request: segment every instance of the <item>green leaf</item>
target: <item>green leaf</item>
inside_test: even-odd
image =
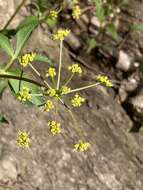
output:
[[[1,98],[3,93],[5,89],[8,85],[8,81],[5,79],[0,79],[0,98]]]
[[[135,26],[134,24],[132,28],[136,31],[143,32],[143,24],[135,24]]]
[[[17,28],[16,30],[18,31],[19,30],[23,28],[24,27],[28,26],[28,25],[33,23],[34,22],[39,22],[38,17],[34,16],[29,16],[25,18],[20,24]]]
[[[17,58],[21,51],[24,47],[32,32],[38,25],[39,22],[35,20],[36,21],[34,21],[30,24],[24,27],[18,31],[16,35],[17,37],[17,41],[15,55],[14,54],[15,58]]]
[[[90,53],[94,48],[98,46],[98,45],[95,39],[94,38],[90,38],[92,39],[89,39],[87,43],[88,43],[88,46],[87,53]]]
[[[118,33],[116,28],[114,24],[111,24],[107,26],[106,29],[107,33],[111,34],[114,39],[117,39],[118,37]]]
[[[102,23],[105,21],[105,13],[102,0],[93,0],[94,4],[95,2],[96,10],[96,15],[98,18],[101,24]]]
[[[9,123],[7,119],[6,119],[4,115],[0,114],[0,124],[4,123],[8,124]]]
[[[31,95],[32,94],[38,94],[42,93],[41,89],[40,87],[36,85],[25,81],[21,81],[21,87],[20,85],[21,90],[24,86],[30,88]],[[13,79],[9,79],[9,84],[11,89],[16,96],[18,95],[19,91],[19,83],[20,81],[18,80]],[[31,103],[37,106],[38,106],[42,105],[45,101],[44,102],[43,97],[36,96],[32,96],[32,99],[30,101]],[[25,76],[22,76],[28,78],[26,74]],[[28,103],[27,101],[26,103]]]
[[[1,33],[0,34],[0,45],[3,50],[11,57],[13,57],[14,53],[14,52],[9,39],[6,37],[8,36],[6,36]]]
[[[34,61],[44,62],[50,64],[48,65],[53,65],[53,64],[52,60],[48,58],[48,57],[44,55],[36,54],[35,59],[34,57]]]

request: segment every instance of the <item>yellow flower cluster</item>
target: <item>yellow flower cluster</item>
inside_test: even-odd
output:
[[[74,64],[68,67],[68,69],[73,73],[77,73],[81,74],[82,73],[82,69],[81,68],[78,64]]]
[[[101,75],[97,76],[97,81],[98,81],[103,84],[104,84],[108,87],[113,87],[113,84],[112,83],[107,76],[104,76]]]
[[[78,151],[83,152],[89,149],[91,145],[89,142],[85,142],[81,141],[80,142],[74,145],[75,150]]]
[[[56,95],[57,94],[55,89],[51,88],[49,90],[48,88],[47,94],[51,97],[55,97]]]
[[[71,90],[72,89],[66,86],[63,86],[61,89],[61,94],[64,95],[70,92]]]
[[[79,19],[81,15],[81,10],[79,6],[77,5],[73,7],[72,16],[74,19]]]
[[[20,90],[18,97],[19,100],[23,101],[27,101],[31,99],[32,98],[30,94],[30,89],[27,87],[23,87],[22,90]]]
[[[26,67],[30,62],[31,64],[32,60],[33,62],[36,55],[35,53],[28,53],[20,57],[19,58],[19,63],[24,67]]]
[[[80,107],[85,100],[85,99],[77,94],[76,93],[74,97],[71,101],[72,105],[75,107]]]
[[[29,147],[30,141],[29,134],[26,132],[19,131],[19,136],[17,142],[20,147],[25,148]]]
[[[48,125],[50,128],[51,133],[54,135],[61,133],[61,126],[60,128],[61,124],[55,121],[51,121],[47,123],[49,124]]]
[[[56,76],[56,72],[55,68],[51,67],[47,70],[46,77],[51,77],[52,78]]]
[[[56,20],[58,17],[58,12],[54,10],[51,10],[49,16],[52,20]]]
[[[48,100],[47,101],[44,106],[44,111],[48,112],[52,109],[54,109],[54,105],[52,101]]]
[[[53,40],[61,40],[61,41],[65,39],[65,37],[66,37],[70,34],[70,30],[66,29],[60,29],[54,34],[53,35]]]

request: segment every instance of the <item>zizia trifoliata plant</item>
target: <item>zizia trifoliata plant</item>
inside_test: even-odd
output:
[[[16,35],[16,48],[14,49],[8,37],[1,33],[0,34],[0,45],[3,50],[8,54],[9,58],[8,63],[0,66],[0,87],[4,84],[0,91],[1,95],[6,86],[9,86],[16,98],[20,101],[24,103],[32,104],[38,107],[41,106],[44,112],[50,112],[55,111],[57,114],[57,101],[59,101],[66,109],[69,113],[75,124],[77,123],[76,119],[72,111],[71,112],[71,107],[78,108],[82,106],[85,102],[85,98],[80,94],[80,91],[102,84],[109,88],[113,86],[112,82],[111,82],[107,76],[99,75],[96,78],[96,82],[92,84],[78,88],[71,89],[70,84],[73,78],[77,75],[82,76],[83,70],[79,64],[75,63],[71,64],[68,68],[68,72],[70,73],[70,78],[69,76],[63,84],[61,81],[62,60],[63,54],[63,45],[65,38],[71,33],[70,29],[63,28],[59,28],[56,32],[53,33],[51,38],[55,41],[58,41],[60,45],[59,60],[58,69],[55,68],[53,62],[46,56],[39,54],[35,52],[28,52],[23,55],[22,51],[30,36],[32,32],[35,28],[39,26],[40,22],[38,18],[34,16],[30,16],[23,21],[18,28]],[[78,135],[80,136],[79,141],[73,144],[73,148],[77,151],[83,152],[87,150],[91,147],[91,143],[85,140],[84,136],[85,135],[81,136],[81,129],[76,126],[75,127],[77,130]],[[18,133],[18,137],[17,142],[20,147],[25,148],[30,147],[32,143],[30,137],[30,132],[20,130]],[[52,120],[49,120],[47,124],[49,128],[51,135],[60,135],[63,131],[63,127],[60,122],[56,119]],[[40,72],[36,69],[34,65],[34,61],[47,62],[49,66],[45,73],[45,76],[42,76]],[[75,19],[79,19],[81,12],[80,8],[77,2],[78,1],[74,1],[74,6],[72,16]],[[35,73],[39,79],[33,80],[25,71],[25,67],[30,67]],[[57,19],[58,14],[55,10],[51,10],[48,16],[52,19]],[[19,64],[19,68],[13,67],[13,63],[17,60]],[[65,100],[70,93],[73,97],[69,99],[68,104]],[[41,80],[43,82],[38,82]]]

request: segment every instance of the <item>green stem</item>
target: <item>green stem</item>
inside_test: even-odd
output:
[[[67,94],[79,91],[93,87],[99,85],[100,83],[99,82],[97,83],[86,86],[80,88],[74,89],[67,93]]]
[[[7,78],[11,79],[15,79],[20,81],[20,80],[24,81],[35,84],[36,85],[41,87],[45,87],[46,86],[38,82],[27,78],[15,76],[12,75],[0,74],[0,78],[5,78],[9,79]]]
[[[52,88],[46,80],[45,82],[45,80],[37,70],[33,65],[29,63],[29,65],[32,69],[39,77],[45,84],[48,88]]]
[[[61,40],[60,43],[60,55],[59,68],[58,74],[57,87],[57,91],[59,89],[60,83],[61,73],[62,59],[62,51],[63,47],[62,49],[63,44],[63,40]]]
[[[19,6],[18,6],[13,14],[3,28],[3,30],[5,30],[14,18],[21,8],[25,3],[27,0],[22,0],[22,1]]]
[[[43,94],[29,94],[32,96],[43,96]]]
[[[67,86],[72,79],[74,75],[74,73],[72,73],[68,80],[66,82],[63,86]]]

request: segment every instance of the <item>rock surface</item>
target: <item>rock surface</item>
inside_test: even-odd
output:
[[[143,141],[139,141],[134,134],[127,132],[134,125],[123,109],[116,101],[112,95],[112,89],[108,90],[104,87],[100,86],[94,89],[82,93],[88,101],[86,105],[75,111],[75,114],[82,129],[85,133],[86,140],[90,141],[92,145],[91,150],[86,153],[77,153],[73,151],[73,145],[79,138],[74,129],[76,126],[73,122],[66,108],[59,104],[59,115],[57,119],[62,123],[63,134],[54,137],[50,135],[47,124],[52,117],[55,117],[50,114],[44,113],[41,109],[25,106],[14,98],[7,88],[0,102],[0,112],[6,115],[10,124],[0,125],[0,183],[19,189],[50,190],[109,190],[142,190],[143,184],[143,154],[142,145]],[[59,61],[59,45],[48,38],[47,32],[40,29],[34,33],[27,48],[29,50],[39,50],[42,52],[47,52],[55,62]],[[18,148],[16,143],[17,135],[17,130],[22,129],[28,130],[34,128],[31,132],[32,146],[27,150]],[[94,78],[94,72],[86,70],[82,78],[77,78],[73,81],[72,86],[80,86]],[[64,52],[64,69],[72,62],[66,50]],[[45,70],[45,65],[40,65],[39,70]],[[4,1],[8,4],[9,1]],[[64,72],[62,76],[66,74]]]

